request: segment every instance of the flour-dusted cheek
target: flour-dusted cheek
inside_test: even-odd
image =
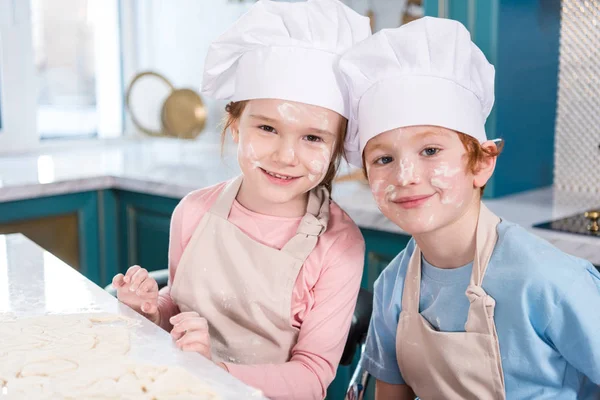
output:
[[[370,178],[369,181],[370,188],[374,199],[380,210],[385,206],[386,202],[386,195],[385,191],[386,179],[380,179],[374,178],[368,171],[367,173]]]
[[[255,147],[257,144],[250,140],[242,140],[238,148],[238,158],[240,162],[244,164],[249,166],[254,169],[263,167],[260,161]]]
[[[450,181],[444,180],[436,177],[432,177],[430,181],[431,185],[438,188],[443,189],[451,189],[452,185]]]
[[[431,170],[430,177],[430,182],[432,186],[438,189],[441,193],[441,204],[448,205],[454,204],[455,205],[460,202],[460,191],[457,184],[460,177],[459,173],[461,169],[460,167],[450,165],[446,162],[441,162]]]
[[[374,194],[378,193],[381,191],[382,187],[385,183],[386,182],[382,179],[377,179],[370,183],[372,192]]]
[[[308,177],[311,182],[315,182],[321,180],[325,175],[329,167],[331,160],[331,152],[327,145],[323,143],[320,143],[316,150],[311,150],[308,158],[307,166],[309,173]]]
[[[265,168],[268,163],[268,158],[272,155],[275,150],[273,148],[273,141],[268,138],[261,137],[260,135],[257,135],[240,131],[240,140],[238,148],[238,159],[240,163],[252,169]]]
[[[325,171],[325,166],[324,162],[317,160],[312,160],[309,164],[309,171],[310,171],[308,176],[310,181],[313,182],[317,181],[320,178],[324,175]]]
[[[387,200],[394,201],[398,196],[398,194],[394,185],[389,185],[385,188],[384,192],[386,201]]]
[[[261,164],[259,160],[255,149],[252,143],[249,143],[248,147],[249,159],[254,169],[255,168],[260,168]]]
[[[396,168],[384,170],[377,168],[372,168],[367,164],[367,175],[369,179],[369,182],[373,196],[380,210],[384,210],[390,207],[390,202],[395,200],[399,195],[399,189],[397,180],[398,172]]]
[[[319,147],[321,151],[321,157],[325,165],[329,165],[331,161],[331,151],[329,147],[325,144],[320,142]],[[335,142],[334,142],[332,146],[335,146]]]
[[[395,185],[389,184],[384,187],[382,185],[378,192],[374,193],[374,197],[379,209],[383,212],[388,211],[390,207],[392,202],[396,199],[397,193]]]

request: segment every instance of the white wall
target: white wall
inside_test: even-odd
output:
[[[25,151],[37,146],[38,140],[36,125],[36,89],[32,47],[31,42],[31,31],[29,7],[29,1],[0,0],[0,97],[0,104],[2,115],[2,127],[0,131],[0,153]]]
[[[135,20],[136,31],[125,34],[134,37],[135,44],[130,47],[134,60],[128,59],[125,63],[124,80],[126,87],[137,73],[146,70],[156,71],[163,75],[173,83],[175,87],[186,87],[199,91],[201,83],[205,57],[210,43],[227,29],[244,13],[252,6],[253,1],[240,2],[236,0],[145,0],[136,2],[125,13]],[[131,93],[137,117],[147,126],[158,129],[160,106],[168,93],[165,87],[157,81],[153,83],[148,79]],[[215,130],[220,121],[225,103],[203,98],[208,110],[207,127],[198,140],[214,141],[218,140]],[[128,134],[133,130],[131,122],[127,117]]]

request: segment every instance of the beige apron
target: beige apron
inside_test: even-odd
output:
[[[504,379],[497,335],[494,320],[495,301],[481,287],[484,275],[498,237],[496,229],[500,219],[487,209],[482,202],[477,226],[476,247],[470,284],[466,292],[470,305],[464,332],[442,332],[435,330],[419,312],[421,269],[421,252],[417,245],[410,259],[402,297],[402,310],[397,330],[396,352],[399,367],[406,382],[421,399],[475,399],[479,400],[498,399],[505,399]]]
[[[252,239],[236,226],[228,221],[230,211],[242,182],[242,175],[227,184],[215,203],[203,217],[183,253],[171,289],[171,296],[182,312],[195,311],[208,320],[213,360],[244,364],[283,363],[289,361],[291,350],[297,340],[299,330],[291,325],[291,301],[293,289],[299,272],[306,259],[316,246],[319,236],[325,231],[329,216],[329,192],[321,186],[310,191],[306,214],[300,223],[295,236],[280,250],[266,246]]]

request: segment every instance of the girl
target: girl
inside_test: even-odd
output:
[[[295,4],[260,1],[229,30],[212,44],[208,52],[203,82],[203,92],[216,98],[232,100],[227,107],[225,130],[230,129],[238,148],[238,159],[242,175],[236,179],[190,193],[178,205],[172,217],[169,259],[170,279],[168,287],[158,294],[156,283],[143,268],[136,265],[113,279],[119,299],[170,332],[180,349],[199,352],[244,382],[263,391],[267,397],[277,399],[322,399],[335,374],[346,340],[361,280],[365,244],[357,226],[329,197],[331,183],[342,152],[348,114],[347,98],[336,68],[340,53],[370,34],[369,22],[336,0],[311,0]]]
[[[567,255],[518,226],[495,216],[480,200],[485,185],[493,172],[499,151],[495,143],[486,139],[484,124],[493,104],[494,69],[471,41],[468,31],[457,21],[425,17],[394,30],[383,30],[350,50],[339,62],[350,90],[356,116],[347,146],[355,164],[364,166],[374,196],[383,214],[413,237],[405,249],[386,268],[375,284],[374,309],[367,341],[366,368],[376,378],[376,399],[442,399],[600,399],[600,275],[589,262]]]

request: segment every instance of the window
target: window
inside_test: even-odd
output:
[[[31,21],[33,53],[37,86],[37,127],[41,139],[72,137],[111,137],[120,136],[123,130],[123,107],[119,10],[119,0],[31,0]]]
[[[3,118],[2,111],[2,101],[3,103],[2,95],[3,91],[2,82],[2,60],[0,57],[0,132],[1,132],[3,127],[3,123],[2,116]]]

